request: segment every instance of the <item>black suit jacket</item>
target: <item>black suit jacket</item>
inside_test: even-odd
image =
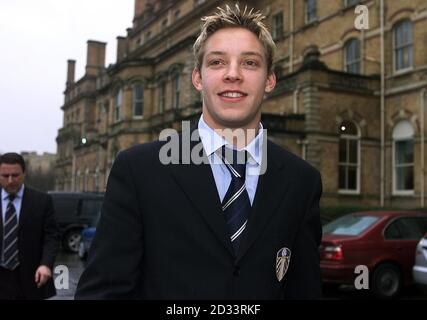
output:
[[[321,180],[319,172],[301,159],[269,141],[267,145],[267,171],[259,179],[253,206],[241,244],[239,254],[234,256],[221,208],[220,200],[209,163],[198,165],[194,164],[162,165],[159,160],[159,152],[164,142],[155,142],[137,146],[120,153],[114,163],[109,178],[100,221],[90,252],[87,266],[80,279],[75,298],[80,299],[140,298],[147,299],[246,299],[321,298],[321,285],[318,248],[321,237],[321,228],[319,212],[319,201],[321,194]],[[276,253],[285,246],[292,251],[288,270],[282,281],[278,281],[276,274]]]
[[[45,193],[40,192],[25,186],[19,219],[19,232],[18,239],[19,259],[20,263],[19,270],[22,291],[27,299],[43,299],[48,298],[56,294],[52,278],[44,286],[38,289],[35,283],[35,272],[40,265],[46,265],[53,271],[54,262],[59,249],[59,232],[54,215],[54,210],[51,196]],[[3,219],[0,219],[0,254],[2,249],[3,233]],[[0,214],[2,209],[0,204]]]

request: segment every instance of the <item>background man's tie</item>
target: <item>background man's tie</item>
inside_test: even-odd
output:
[[[13,202],[15,195],[9,195],[9,201],[5,215],[3,235],[3,261],[5,268],[13,270],[19,265],[18,254],[18,221],[16,211]]]
[[[228,231],[236,256],[238,251],[241,238],[246,226],[251,207],[247,190],[245,184],[245,177],[247,156],[246,151],[239,151],[230,149],[223,146],[221,156],[223,161],[231,175],[231,183],[222,202],[222,208],[226,221]]]

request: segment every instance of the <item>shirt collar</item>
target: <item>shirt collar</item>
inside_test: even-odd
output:
[[[24,191],[24,184],[23,184],[18,191],[15,196],[15,199],[22,199]],[[9,195],[5,190],[6,189],[2,188],[1,193],[1,199],[7,202]]]
[[[225,145],[229,145],[229,143],[222,137],[211,128],[207,124],[204,120],[202,114],[199,120],[198,127],[200,137],[203,144],[204,149],[208,157],[213,153],[220,148]],[[261,165],[263,142],[263,127],[261,123],[259,123],[259,128],[257,136],[246,146],[241,150],[246,150],[254,161],[259,165]]]

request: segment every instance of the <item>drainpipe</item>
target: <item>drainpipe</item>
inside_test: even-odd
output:
[[[293,33],[294,29],[294,0],[292,0],[289,2],[290,8],[290,36],[289,55],[289,65],[290,63],[289,72],[292,73],[293,71],[293,55],[294,35]]]
[[[381,64],[381,91],[380,95],[381,131],[381,139],[380,180],[380,206],[384,208],[385,186],[385,75],[384,52],[384,0],[380,0],[380,42],[381,58],[380,56]]]
[[[425,116],[424,112],[425,106],[425,98],[426,88],[421,89],[420,97],[421,101],[420,102],[420,115],[421,119],[420,124],[421,138],[420,143],[421,141],[421,154],[420,158],[421,168],[421,207],[423,208],[425,205],[424,199],[425,191],[425,164],[424,153],[425,133],[424,129],[425,121]]]

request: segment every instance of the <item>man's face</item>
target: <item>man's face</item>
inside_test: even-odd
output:
[[[232,128],[257,128],[261,114],[261,106],[264,94],[272,91],[276,83],[276,79],[273,73],[268,74],[265,53],[262,45],[253,33],[243,28],[223,28],[211,35],[205,43],[203,61],[200,70],[193,70],[192,79],[194,87],[203,94],[203,109],[204,119],[209,126],[215,129]]]
[[[2,163],[0,166],[0,185],[7,193],[11,194],[15,194],[18,192],[24,181],[25,175],[20,165],[18,164],[8,164]]]

